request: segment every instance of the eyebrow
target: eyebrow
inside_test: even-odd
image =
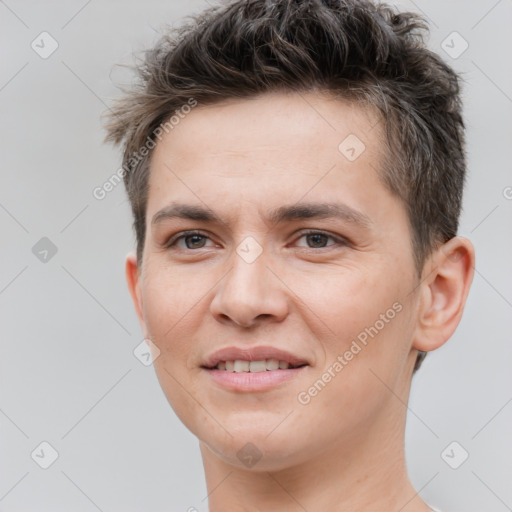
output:
[[[337,218],[359,226],[363,228],[370,228],[373,223],[369,216],[342,203],[297,203],[297,204],[281,206],[271,211],[267,218],[273,225],[288,221],[318,218]],[[165,220],[175,218],[179,218],[198,221],[224,223],[222,219],[210,209],[205,207],[181,203],[173,203],[158,211],[153,217],[151,223],[153,226],[158,224]]]

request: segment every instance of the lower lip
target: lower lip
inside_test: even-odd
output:
[[[290,380],[299,376],[308,366],[304,366],[299,368],[291,369],[268,370],[263,372],[233,372],[224,370],[210,369],[205,369],[215,382],[225,388],[230,390],[242,392],[249,392],[264,391],[273,388],[279,384]]]

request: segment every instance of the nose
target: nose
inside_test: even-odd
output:
[[[254,261],[248,262],[235,251],[232,258],[232,267],[221,281],[210,306],[210,311],[219,322],[226,324],[232,323],[242,327],[249,328],[260,322],[280,322],[286,318],[289,309],[288,298],[285,285],[268,266],[269,261],[264,252]]]

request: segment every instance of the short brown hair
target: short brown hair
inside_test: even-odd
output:
[[[124,180],[133,212],[138,262],[142,263],[145,229],[150,153],[142,159],[132,158],[147,141],[154,141],[156,130],[193,97],[200,104],[211,104],[229,98],[244,98],[272,91],[324,91],[339,97],[373,106],[380,112],[386,131],[386,149],[379,175],[384,184],[405,204],[412,232],[412,249],[419,277],[426,259],[438,245],[457,235],[465,176],[464,127],[462,118],[458,76],[441,58],[425,46],[422,32],[427,30],[426,22],[418,14],[397,11],[385,4],[375,4],[365,0],[238,0],[210,8],[178,29],[170,31],[150,50],[137,68],[139,81],[109,112],[107,140],[124,144]]]

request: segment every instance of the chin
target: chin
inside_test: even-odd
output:
[[[301,450],[299,445],[288,437],[288,441],[283,437],[276,436],[276,439],[272,440],[263,436],[258,440],[249,435],[244,437],[215,440],[209,439],[200,441],[203,446],[226,464],[249,471],[258,472],[274,472],[281,471],[307,461],[307,452]]]
[[[191,429],[203,446],[227,464],[252,471],[280,471],[305,462],[321,449],[313,435],[314,430],[321,440],[326,437],[318,434],[318,427],[309,429],[305,425],[301,425],[296,421],[289,421],[294,415],[283,421],[287,414],[281,414],[278,421],[274,414],[262,415],[260,410],[258,420],[253,414],[248,415],[238,412],[236,423],[227,421],[226,418],[219,418],[219,422],[224,426],[225,430],[217,424],[214,429],[209,425],[204,425]]]

